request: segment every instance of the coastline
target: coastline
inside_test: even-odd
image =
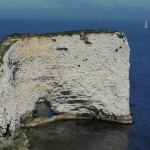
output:
[[[99,118],[91,116],[76,115],[70,114],[63,114],[61,115],[57,115],[50,118],[36,118],[31,121],[27,122],[25,122],[21,123],[20,127],[23,128],[31,128],[39,126],[53,123],[53,122],[65,120],[67,121],[68,120],[95,120],[104,121],[124,124],[132,124],[132,119],[130,115],[123,117],[121,117],[116,120],[109,118]]]

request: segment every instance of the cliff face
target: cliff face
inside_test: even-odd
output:
[[[41,36],[37,36],[21,38],[17,38],[9,49],[5,54],[3,60],[3,64],[0,69],[1,70],[0,85],[0,121],[1,135],[6,133],[8,129],[12,136],[18,133],[20,126],[20,118],[25,119],[32,116],[35,111],[37,103],[47,103],[53,112],[58,113],[79,114],[93,116],[103,120],[107,120],[124,123],[131,123],[131,119],[129,107],[129,54],[130,50],[126,38],[117,36],[120,33],[86,34],[81,33],[80,35],[75,35],[71,36],[65,35],[61,36],[61,35],[51,37]],[[9,43],[10,39],[8,39],[5,44]]]

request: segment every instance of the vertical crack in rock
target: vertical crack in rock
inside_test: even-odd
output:
[[[13,80],[17,79],[16,78],[16,74],[19,69],[19,65],[20,67],[19,62],[18,60],[17,62],[15,62],[11,65],[15,66],[13,67],[14,69],[12,75],[13,73]]]
[[[11,134],[9,130],[10,128],[10,124],[7,124],[6,131],[7,132],[3,133],[3,137],[10,138],[8,137],[12,135]]]

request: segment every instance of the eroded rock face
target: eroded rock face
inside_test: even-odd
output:
[[[112,34],[90,34],[86,35],[86,39],[81,39],[81,35],[66,36],[68,35],[60,36],[46,37],[42,36],[28,37],[21,39],[17,39],[17,42],[12,45],[3,58],[4,63],[1,67],[0,88],[0,120],[1,134],[6,133],[7,125],[10,124],[9,131],[12,135],[16,135],[20,128],[20,118],[26,116],[31,116],[34,109],[35,109],[36,103],[41,102],[46,102],[50,104],[51,108],[54,113],[85,114],[90,116],[94,116],[100,119],[124,123],[131,123],[131,119],[129,107],[129,54],[130,50],[126,38],[119,38],[116,33]]]

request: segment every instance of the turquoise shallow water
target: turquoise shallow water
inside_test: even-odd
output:
[[[42,150],[51,149],[58,149],[63,150],[68,148],[75,150],[81,149],[84,150],[92,149],[97,150],[102,149],[117,149],[146,150],[150,149],[150,96],[150,33],[150,29],[144,29],[144,21],[116,21],[94,20],[29,20],[6,20],[2,19],[4,20],[0,20],[0,39],[6,35],[14,32],[33,33],[44,33],[49,32],[64,31],[76,29],[115,29],[122,30],[126,35],[128,39],[131,50],[130,61],[131,65],[130,72],[130,101],[131,111],[133,119],[133,126],[123,126],[118,124],[114,124],[110,123],[90,121],[86,122],[82,121],[75,121],[63,122],[57,123],[49,127],[44,127],[39,129],[38,131],[45,134],[49,137],[52,137],[51,141],[47,141],[45,138],[41,139],[36,137],[37,142],[37,146],[33,143],[35,145],[34,149],[41,147]],[[34,137],[30,136],[31,140],[35,141]],[[46,148],[45,145],[49,142]]]

